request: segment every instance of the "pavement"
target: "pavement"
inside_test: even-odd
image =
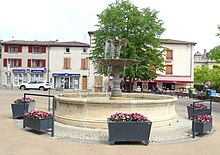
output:
[[[213,113],[214,126],[212,132],[201,136],[197,136],[194,140],[191,134],[191,122],[187,118],[186,106],[177,105],[176,110],[178,115],[179,121],[175,126],[171,126],[166,128],[154,129],[152,131],[149,145],[145,146],[141,144],[133,143],[119,143],[115,145],[109,145],[107,138],[107,130],[100,131],[82,130],[78,128],[74,128],[57,123],[55,123],[55,137],[50,137],[50,134],[36,133],[30,130],[24,129],[18,125],[22,124],[22,120],[18,120],[12,119],[11,112],[11,103],[18,98],[23,97],[24,91],[14,90],[0,89],[0,111],[1,109],[0,118],[0,155],[37,155],[41,154],[48,155],[52,154],[55,155],[88,155],[86,154],[95,155],[161,155],[159,154],[168,155],[215,155],[220,154],[220,113]],[[47,109],[47,99],[40,97],[36,100],[42,102],[36,106],[36,108],[43,109]],[[186,104],[192,103],[193,99],[185,98],[179,98],[179,102]],[[66,92],[51,91],[51,94],[68,93]],[[97,134],[99,138],[95,139],[88,139],[88,137],[93,137]],[[30,93],[39,93],[37,90]],[[92,133],[93,136],[88,136]],[[47,93],[47,92],[39,92],[41,93]],[[216,104],[220,104],[220,103],[213,103]]]

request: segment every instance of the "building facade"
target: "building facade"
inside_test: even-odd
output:
[[[210,59],[209,58],[210,52],[207,52],[207,51],[205,48],[203,53],[200,53],[198,50],[194,55],[194,68],[200,68],[202,66],[208,66],[209,68],[213,68],[213,65],[218,65],[220,64]]]
[[[91,71],[91,66],[92,62],[88,59],[90,50],[89,51],[90,45],[85,43],[75,42],[42,41],[32,41],[14,40],[2,42],[3,47],[2,52],[1,75],[0,84],[8,86],[10,85],[17,86],[24,82],[37,81],[41,81],[45,80],[50,82],[53,88],[58,88],[62,86],[65,89],[76,89],[85,90],[94,88],[94,77]]]
[[[166,51],[165,56],[165,60],[164,64],[165,64],[164,72],[156,72],[158,73],[158,77],[156,79],[152,80],[145,80],[133,79],[133,90],[135,90],[138,86],[142,87],[140,88],[145,91],[150,90],[154,87],[157,86],[161,89],[166,90],[186,90],[191,87],[193,87],[194,73],[194,60],[193,55],[194,51],[194,47],[197,43],[187,41],[183,41],[177,40],[168,39],[164,41],[162,46],[168,48],[168,51]],[[93,37],[93,31],[89,31],[91,32],[88,32],[90,36],[90,40],[91,48],[94,46],[93,41],[92,43]],[[109,78],[105,78],[106,81]],[[106,83],[108,82],[103,82]]]
[[[169,48],[168,49],[165,54],[165,68],[164,72],[158,72],[159,76],[153,81],[158,84],[161,89],[168,90],[176,90],[185,89],[185,90],[191,87],[193,87],[194,75],[194,58],[193,60],[194,48],[196,44],[197,43],[187,41],[183,41],[177,40],[168,39],[163,42],[163,46],[167,48]]]

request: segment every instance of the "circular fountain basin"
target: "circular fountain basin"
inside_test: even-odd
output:
[[[140,113],[146,116],[150,120],[152,121],[152,127],[157,127],[168,126],[173,124],[177,122],[177,115],[175,110],[175,106],[177,98],[172,96],[151,94],[145,93],[123,93],[121,99],[113,100],[109,99],[111,93],[72,93],[68,94],[64,94],[56,95],[56,103],[55,120],[61,123],[76,126],[88,128],[107,128],[107,119],[113,114],[117,112],[136,113]]]

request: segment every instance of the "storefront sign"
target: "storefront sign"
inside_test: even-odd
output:
[[[25,71],[25,69],[13,69],[12,72],[17,73],[24,73]]]
[[[31,70],[31,73],[43,73],[45,71],[43,70]]]
[[[75,74],[61,73],[53,73],[52,76],[57,77],[65,77],[63,76],[68,77],[80,77],[80,74]]]

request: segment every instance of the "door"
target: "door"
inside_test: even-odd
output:
[[[82,90],[87,90],[87,76],[83,76],[82,79]]]
[[[69,77],[67,78],[65,78],[65,83],[64,87],[65,89],[69,89]]]

